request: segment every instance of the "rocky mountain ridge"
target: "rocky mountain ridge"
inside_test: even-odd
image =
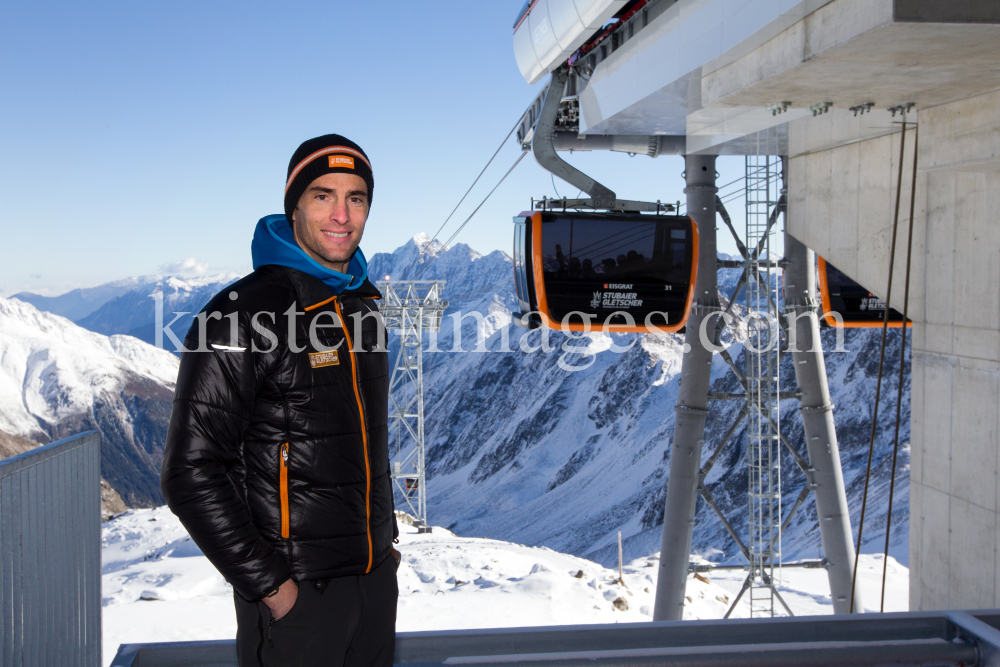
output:
[[[679,335],[592,334],[568,336],[558,332],[527,331],[514,325],[513,269],[510,257],[499,250],[483,256],[462,243],[448,249],[420,234],[392,253],[375,254],[369,261],[371,279],[445,279],[444,297],[450,304],[440,333],[426,342],[425,377],[429,520],[463,535],[484,535],[526,544],[542,545],[607,563],[617,559],[616,532],[623,532],[626,560],[658,551],[683,341]],[[823,333],[849,500],[856,526],[864,477],[877,362],[877,331],[847,331],[846,352],[834,353],[833,331]],[[899,354],[899,333],[895,330],[890,337],[877,436],[866,544],[879,545],[885,534],[877,526],[885,515],[892,427]],[[740,429],[727,446],[707,481],[720,507],[739,532],[744,524],[747,488],[744,454],[745,432]],[[892,556],[906,563],[908,483],[909,392],[904,392],[900,461],[897,477]],[[738,562],[734,544],[710,509],[699,500],[694,542],[696,552],[714,560]],[[810,499],[785,533],[785,559],[815,557],[821,553],[814,506]],[[125,330],[149,312],[149,291],[135,290],[120,296],[116,307],[104,309],[106,331]],[[703,456],[707,458],[742,406],[734,401],[712,404]],[[796,400],[781,403],[782,428],[794,446],[804,453]],[[803,479],[786,451],[782,458],[784,507],[791,506]],[[740,390],[719,358],[712,370],[714,391]],[[177,289],[188,300],[173,309],[198,312],[212,287],[203,285],[205,291]],[[121,465],[159,470],[152,437],[147,453]],[[720,270],[720,297],[725,301],[740,272]],[[743,364],[741,338],[737,332],[726,339],[739,366]],[[788,357],[781,368],[782,388],[794,387],[794,374]],[[166,413],[153,408],[155,424],[165,424]],[[398,336],[389,333],[390,352],[398,349]],[[908,383],[908,353],[903,383]],[[410,445],[390,443],[393,450]]]
[[[43,444],[83,431],[97,428],[102,434],[101,470],[102,475],[132,508],[162,504],[158,476],[178,361],[174,355],[148,345],[132,337],[120,335],[105,336],[90,332],[62,317],[47,313],[19,300],[0,297],[0,431]]]
[[[658,551],[683,343],[681,335],[594,334],[572,338],[557,332],[527,331],[511,324],[511,312],[515,310],[511,258],[499,252],[483,257],[460,245],[450,249],[428,248],[419,263],[425,266],[419,278],[447,280],[444,296],[450,303],[434,352],[425,353],[425,381],[429,519],[463,535],[483,535],[529,544],[540,544],[607,563],[617,559],[616,532],[622,529],[627,559]],[[835,331],[823,333],[848,494],[856,526],[864,478],[878,354],[878,330],[848,330],[843,353],[835,353]],[[881,545],[886,507],[892,427],[897,381],[900,335],[890,332],[876,442],[866,544]],[[719,506],[739,532],[745,521],[747,482],[743,453],[746,436],[744,427],[730,440],[708,480]],[[894,514],[893,555],[906,563],[908,486],[909,392],[905,392]],[[738,563],[735,545],[711,510],[699,498],[694,541],[696,551],[714,559]],[[785,559],[816,557],[821,551],[814,504],[808,500],[785,533]],[[712,404],[703,455],[706,460],[743,405],[731,401]],[[417,237],[390,256],[379,256],[380,275],[401,276],[428,240]],[[784,508],[790,507],[805,480],[786,450],[782,458]],[[781,404],[782,429],[800,452],[805,453],[795,399]],[[718,356],[712,370],[714,391],[741,391],[724,362]],[[720,298],[726,304],[740,271],[720,270]],[[795,387],[790,355],[781,363],[781,387]],[[744,365],[741,337],[735,333],[727,341],[738,366]],[[456,328],[456,316],[474,312],[483,317],[479,324],[469,315]],[[475,287],[469,288],[468,273],[476,273]],[[547,337],[549,351],[522,352],[543,347]],[[909,351],[903,381],[908,383]]]

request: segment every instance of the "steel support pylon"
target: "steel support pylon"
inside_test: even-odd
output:
[[[789,615],[793,614],[777,590],[781,565],[781,535],[814,490],[825,559],[795,563],[791,567],[823,567],[828,569],[834,613],[848,613],[854,553],[853,542],[820,336],[815,291],[815,255],[786,233],[784,259],[779,263],[771,254],[777,222],[786,212],[786,160],[760,155],[748,157],[746,186],[747,222],[745,241],[738,235],[721,199],[715,199],[716,209],[709,208],[706,193],[714,193],[714,184],[706,179],[706,172],[714,169],[714,161],[700,164],[688,157],[688,210],[698,223],[702,242],[696,300],[688,325],[665,507],[661,554],[654,620],[682,620],[697,493],[713,510],[746,559],[748,576],[726,615],[730,615],[748,591],[752,615],[774,615],[776,601]],[[747,420],[748,505],[749,533],[745,542],[719,508],[704,481],[732,436],[739,432],[743,419]],[[725,265],[743,266],[743,273],[724,311],[714,297],[717,289],[716,264],[715,209],[733,234],[744,261]],[[709,400],[744,400],[745,406],[700,468]],[[748,314],[746,324],[745,367],[741,372],[719,339],[739,294],[745,289]],[[808,461],[781,432],[780,400],[799,398]],[[780,463],[783,445],[806,479],[793,505],[783,514]],[[744,390],[744,394],[709,393],[713,351],[705,346],[713,344]],[[782,355],[792,352],[798,390],[782,391],[779,372]],[[784,305],[779,312],[776,273],[783,269]],[[696,566],[695,571],[709,571],[712,566]],[[863,610],[858,597],[853,611]]]
[[[820,335],[816,294],[816,260],[814,252],[786,232],[784,238],[784,308],[788,323],[788,343],[793,356],[796,380],[799,391],[800,409],[809,460],[807,482],[814,491],[817,514],[835,614],[850,613],[852,574],[855,552],[831,400]],[[853,612],[863,613],[861,593],[856,591]]]
[[[699,269],[696,281],[695,299],[687,323],[681,381],[675,410],[676,415],[667,488],[654,614],[654,620],[682,620],[686,583],[688,575],[702,450],[707,415],[713,352],[701,342],[702,321],[720,310],[717,285],[716,204],[716,157],[709,155],[685,156],[687,212],[699,226]]]
[[[392,451],[395,455],[390,472],[395,485],[414,517],[414,524],[420,532],[431,532],[427,520],[427,495],[425,461],[424,404],[422,352],[424,331],[438,331],[443,314],[448,304],[440,299],[446,281],[381,281],[377,284],[384,298],[381,312],[387,329],[399,331],[400,346],[390,379],[389,390],[389,432],[394,441]]]

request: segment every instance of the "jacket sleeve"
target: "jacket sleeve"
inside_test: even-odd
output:
[[[214,299],[194,322],[185,340],[165,446],[161,477],[161,490],[171,510],[178,517],[202,552],[241,596],[248,600],[259,600],[290,577],[290,569],[285,560],[258,532],[230,477],[231,468],[239,464],[240,448],[251,418],[255,396],[271,355],[254,350],[248,316],[237,312],[221,319],[208,320],[203,313],[212,311]]]

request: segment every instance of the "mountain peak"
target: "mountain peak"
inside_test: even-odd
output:
[[[241,273],[229,271],[213,275],[193,277],[184,277],[177,275],[172,275],[168,276],[163,280],[157,283],[153,291],[162,291],[165,287],[175,292],[183,291],[188,292],[200,288],[208,286],[215,286],[219,289],[243,277]]]
[[[89,331],[61,316],[40,311],[31,304],[15,299],[0,298],[0,339],[3,343],[3,363],[0,367],[0,431],[45,443],[79,431],[98,429],[102,432],[102,451],[109,460],[126,462],[106,469],[103,474],[130,505],[162,502],[158,486],[158,452],[162,452],[179,360],[173,355],[130,336],[118,335],[109,337]]]

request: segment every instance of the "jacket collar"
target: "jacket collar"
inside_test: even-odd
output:
[[[337,294],[323,281],[309,274],[289,267],[284,268],[296,292],[299,307],[303,310],[311,310],[322,305],[330,303]],[[368,280],[367,279],[357,288],[340,295],[345,297],[382,299],[382,293]]]
[[[258,222],[253,238],[251,250],[254,270],[266,265],[279,265],[308,274],[323,282],[336,294],[357,291],[367,280],[367,262],[360,248],[355,251],[349,262],[346,274],[333,270],[321,265],[301,249],[295,240],[291,227],[284,215],[270,215],[263,218]]]

